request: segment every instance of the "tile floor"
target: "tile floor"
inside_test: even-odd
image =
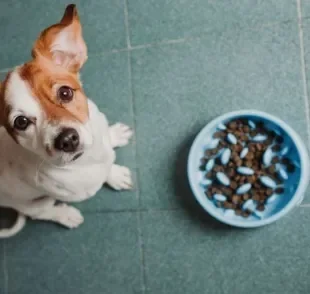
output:
[[[224,294],[229,293],[310,294],[310,193],[295,211],[277,223],[261,229],[249,230],[238,230],[216,223],[203,213],[193,200],[185,175],[185,165],[188,149],[195,135],[211,119],[227,111],[246,108],[254,108],[274,113],[291,124],[309,146],[309,124],[310,4],[310,0],[274,0],[266,1],[244,0],[76,0],[89,50],[89,59],[82,72],[86,92],[107,115],[111,122],[122,121],[132,126],[136,133],[132,144],[118,151],[118,161],[131,167],[136,179],[135,189],[130,192],[116,193],[104,187],[95,198],[78,205],[85,217],[85,222],[79,229],[70,231],[53,224],[29,221],[24,231],[14,238],[0,242],[0,294],[86,294],[90,293],[119,294],[170,294],[187,293]],[[67,1],[55,0],[7,1],[0,1],[0,79],[11,68],[29,58],[31,46],[39,31],[60,19]]]

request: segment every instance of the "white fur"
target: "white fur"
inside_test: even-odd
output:
[[[31,94],[26,85],[15,72],[11,76],[5,95],[13,109],[11,120],[12,124],[16,115],[23,114],[36,117],[37,123],[24,133],[18,133],[19,145],[14,141],[4,128],[0,128],[0,206],[10,207],[31,218],[57,222],[69,228],[75,228],[83,222],[83,217],[77,209],[66,205],[55,205],[56,200],[68,202],[78,202],[94,196],[101,186],[106,182],[116,189],[130,189],[132,185],[130,171],[126,168],[114,164],[115,156],[114,147],[123,146],[127,143],[132,134],[128,127],[119,124],[109,127],[106,117],[101,113],[93,102],[88,100],[90,118],[85,125],[73,125],[78,131],[81,138],[83,155],[75,161],[71,161],[73,157],[55,153],[52,159],[46,154],[45,145],[51,143],[60,126],[50,126],[44,118],[44,114],[36,100]],[[0,237],[8,237],[22,228],[22,215],[16,225],[10,230],[0,232]],[[60,124],[67,124],[65,121]]]
[[[41,110],[39,104],[32,96],[27,85],[21,78],[18,73],[19,66],[12,72],[8,81],[8,84],[6,88],[5,97],[6,102],[15,110],[11,114],[11,118],[20,114],[25,114],[29,116],[33,116],[37,117],[42,120],[42,115]]]
[[[18,142],[25,148],[38,154],[43,158],[50,161],[50,157],[46,151],[46,147],[53,152],[53,163],[58,164],[62,163],[65,164],[71,161],[75,154],[62,153],[56,152],[53,148],[54,140],[63,127],[72,127],[78,131],[80,139],[80,146],[76,153],[88,148],[92,145],[93,140],[90,123],[83,124],[76,122],[68,121],[50,122],[45,118],[45,114],[40,107],[40,105],[35,97],[33,97],[31,92],[25,81],[22,80],[18,73],[18,68],[12,72],[6,89],[5,96],[6,102],[11,106],[12,110],[9,116],[9,122],[11,126],[13,126],[15,118],[21,115],[28,117],[36,117],[36,124],[28,127],[26,131],[22,131],[18,132]]]

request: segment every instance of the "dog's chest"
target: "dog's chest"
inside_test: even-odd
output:
[[[113,161],[109,162],[94,164],[77,168],[63,169],[42,169],[38,176],[38,181],[37,185],[43,190],[47,191],[48,194],[60,200],[69,201],[82,201],[94,195],[101,187],[106,180]]]

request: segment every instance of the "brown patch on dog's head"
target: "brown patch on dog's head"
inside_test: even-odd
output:
[[[19,73],[22,79],[27,82],[33,95],[39,102],[46,116],[49,121],[56,121],[60,120],[86,122],[88,118],[88,110],[87,97],[86,97],[76,74],[67,71],[60,67],[51,66],[44,58],[36,58],[32,61],[27,63],[20,68]],[[71,102],[64,102],[59,99],[57,92],[61,86],[66,86],[72,89],[75,94]]]
[[[87,49],[82,36],[82,30],[76,7],[72,4],[67,7],[63,17],[59,23],[51,26],[43,31],[34,45],[32,52],[33,60],[25,64],[20,68],[19,73],[22,79],[27,82],[33,95],[39,102],[48,119],[53,121],[62,120],[76,120],[83,123],[87,121],[88,117],[88,108],[87,99],[81,86],[79,79],[78,72],[87,59]],[[57,96],[57,92],[62,85],[72,89],[74,93],[74,97],[71,101],[64,103]]]
[[[87,122],[89,118],[88,101],[79,78],[79,71],[87,59],[87,49],[82,36],[82,30],[77,11],[75,5],[69,5],[59,23],[49,27],[42,32],[34,44],[32,51],[32,60],[14,69],[0,86],[0,125],[5,126],[9,134],[22,146],[45,159],[49,159],[54,163],[64,164],[70,162],[78,152],[82,152],[92,144],[93,140],[90,128]],[[76,133],[78,143],[72,151],[56,146],[55,142],[66,128],[72,128]]]

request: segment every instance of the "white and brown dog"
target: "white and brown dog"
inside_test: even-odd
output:
[[[20,213],[13,228],[0,231],[0,237],[9,237],[21,230],[25,223],[26,216],[35,219],[52,221],[74,229],[84,221],[79,209],[63,204],[56,204],[57,200],[67,202],[79,202],[94,196],[105,182],[113,188],[119,190],[132,188],[132,182],[130,172],[128,168],[114,164],[115,154],[113,148],[126,145],[133,133],[128,126],[119,123],[109,127],[106,117],[98,109],[93,102],[86,97],[79,78],[79,71],[87,59],[87,49],[83,39],[81,26],[75,5],[69,5],[66,9],[63,17],[60,22],[44,30],[35,43],[32,52],[33,59],[10,72],[0,87],[0,168],[0,206],[13,208]]]

